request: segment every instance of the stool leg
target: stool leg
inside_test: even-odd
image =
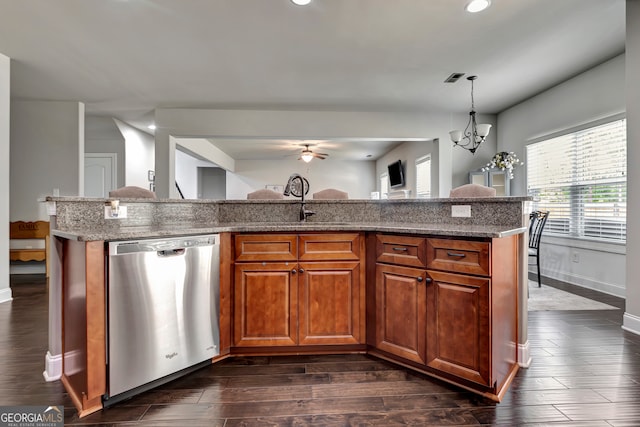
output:
[[[541,281],[540,264],[540,260],[539,253],[536,254],[537,265],[538,277],[538,282],[540,288],[541,286]]]

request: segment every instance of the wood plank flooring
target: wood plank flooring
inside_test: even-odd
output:
[[[529,336],[533,358],[531,368],[521,369],[502,403],[497,404],[447,384],[365,355],[298,357],[300,356],[236,358],[211,366],[79,420],[72,403],[59,382],[45,383],[42,374],[47,344],[47,299],[44,279],[37,275],[26,278],[12,278],[14,301],[0,305],[0,405],[65,405],[65,425],[146,426],[396,426],[404,425],[425,426],[640,426],[640,337],[621,330],[623,300],[588,291],[582,295],[622,308],[614,310],[529,312]]]

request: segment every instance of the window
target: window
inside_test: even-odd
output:
[[[419,158],[415,160],[416,170],[416,198],[431,198],[431,154]]]
[[[535,143],[527,146],[527,178],[528,194],[534,198],[533,207],[537,210],[548,210],[550,213],[544,233],[583,238],[593,238],[624,242],[626,238],[626,119],[621,119]]]
[[[389,177],[387,172],[385,172],[380,175],[380,195],[381,199],[385,199],[388,198],[389,188]]]

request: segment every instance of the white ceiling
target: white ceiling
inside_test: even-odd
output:
[[[115,117],[140,128],[152,122],[154,108],[296,109],[350,111],[406,111],[469,112],[469,82],[463,78],[457,84],[442,83],[453,71],[479,75],[474,88],[478,113],[497,113],[625,51],[625,0],[493,0],[491,8],[475,15],[463,11],[466,0],[315,0],[307,7],[296,6],[286,0],[0,0],[0,52],[12,58],[11,93],[13,99],[82,101],[88,114]]]

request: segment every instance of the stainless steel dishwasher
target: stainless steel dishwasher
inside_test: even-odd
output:
[[[207,235],[175,238],[109,242],[108,277],[108,360],[108,394],[105,398],[105,403],[112,403],[128,396],[122,396],[117,400],[112,397],[125,393],[132,395],[175,377],[190,367],[209,360],[219,352],[219,235]]]

